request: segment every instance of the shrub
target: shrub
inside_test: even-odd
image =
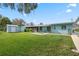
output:
[[[24,32],[32,32],[32,29],[30,27],[29,29],[25,29]]]
[[[25,32],[28,30],[24,29],[24,33]]]
[[[32,32],[32,29],[30,27],[29,32]]]
[[[0,28],[0,31],[4,31],[4,29],[2,28]]]

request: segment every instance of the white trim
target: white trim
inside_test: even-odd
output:
[[[8,27],[18,27],[18,25],[13,25],[7,24],[7,28],[7,32],[11,32],[8,30],[9,28]],[[15,30],[15,32],[16,32],[16,31]]]
[[[19,26],[17,25],[11,25],[7,24],[7,26]]]

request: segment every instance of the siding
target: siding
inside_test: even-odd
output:
[[[25,26],[21,26],[15,25],[7,25],[7,32],[24,32]]]
[[[45,25],[42,29],[42,32],[47,32],[47,27]]]
[[[51,32],[64,34],[67,34],[72,31],[72,24],[65,24],[66,28],[67,29],[62,29],[62,25],[52,25],[51,28]],[[54,28],[54,26],[55,26],[55,27]]]

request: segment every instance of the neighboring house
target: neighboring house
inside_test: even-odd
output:
[[[71,34],[75,28],[78,28],[79,26],[76,25],[79,25],[79,20],[76,21],[75,22],[65,22],[65,23],[49,24],[49,25],[34,25],[34,26],[30,26],[28,25],[23,28],[24,31],[25,28],[26,27],[26,29],[32,29],[33,32],[50,32],[50,33],[59,33],[59,34]],[[20,26],[17,26],[17,25],[7,25],[7,32],[11,32],[12,31],[12,32],[18,32],[20,30],[21,31],[21,29],[19,29],[18,27]],[[18,28],[18,29],[17,28]]]

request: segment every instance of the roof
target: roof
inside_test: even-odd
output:
[[[63,22],[65,23],[60,23],[50,24],[53,25],[58,25],[69,24],[73,24],[75,22]]]
[[[64,23],[60,23],[50,24],[40,25],[28,26],[25,27],[39,27],[42,26],[40,27],[46,26],[57,25],[69,24],[73,24],[75,22],[66,22]]]
[[[48,24],[44,25],[39,25],[27,26],[25,27],[38,27],[49,26]]]
[[[7,26],[16,26],[18,25],[7,24]]]

